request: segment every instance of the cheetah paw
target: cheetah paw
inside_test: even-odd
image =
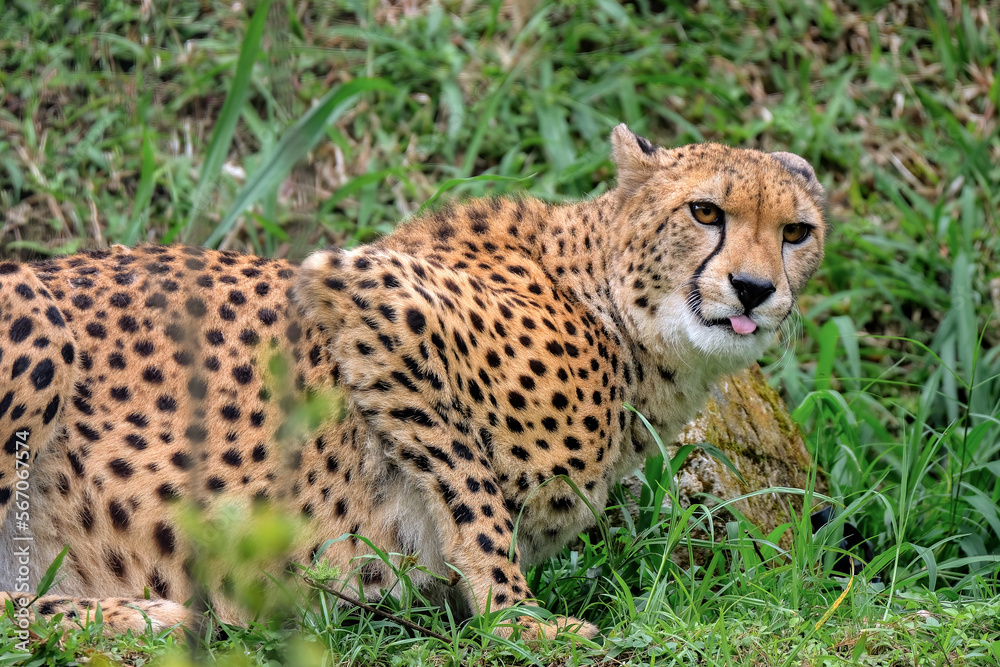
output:
[[[510,627],[497,629],[507,631],[496,633],[509,638],[513,631],[519,628],[519,636],[526,641],[531,642],[537,641],[542,638],[549,640],[555,639],[560,634],[572,634],[587,639],[592,639],[599,634],[599,629],[594,624],[572,617],[556,616],[547,621],[541,621],[528,617],[520,617],[517,621],[517,628]]]

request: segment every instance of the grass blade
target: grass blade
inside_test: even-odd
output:
[[[198,185],[194,195],[186,229],[190,229],[200,209],[206,193],[218,177],[235,133],[236,126],[249,91],[253,69],[259,52],[260,40],[264,29],[271,0],[262,0],[253,15],[242,43],[233,82],[229,90],[211,136],[205,159],[202,166]]]
[[[56,557],[49,566],[40,579],[36,589],[36,596],[41,596],[48,592],[52,585],[65,557],[70,549],[68,544]]]
[[[143,131],[142,152],[142,163],[139,183],[129,225],[124,238],[124,243],[129,246],[135,245],[139,238],[146,219],[155,184],[154,174],[155,170],[155,158],[152,145],[151,132],[147,129]]]
[[[233,227],[240,216],[272,188],[276,188],[290,172],[294,165],[310,151],[324,135],[325,126],[341,114],[354,96],[366,91],[378,90],[390,92],[396,89],[384,79],[357,79],[331,91],[285,133],[237,196],[229,212],[205,242],[207,247],[215,247]]]

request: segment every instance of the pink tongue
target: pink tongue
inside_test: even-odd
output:
[[[745,315],[738,315],[730,318],[731,325],[736,333],[741,334],[749,334],[756,330],[756,323],[751,319]]]

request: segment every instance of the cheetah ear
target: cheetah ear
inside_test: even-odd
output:
[[[825,190],[818,180],[814,170],[807,160],[797,155],[789,152],[778,151],[770,153],[771,157],[777,160],[789,172],[803,181],[807,192],[821,207],[825,206],[826,198]]]
[[[618,173],[618,186],[628,192],[632,192],[642,184],[660,165],[657,154],[661,149],[646,139],[635,134],[623,123],[615,127],[612,131],[611,138],[613,159],[616,164]]]
[[[811,165],[803,158],[793,153],[780,151],[782,152],[773,152],[769,154],[779,162],[791,173],[803,177],[807,182],[816,180],[816,175]]]

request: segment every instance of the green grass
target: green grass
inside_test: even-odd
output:
[[[613,181],[607,134],[620,120],[665,146],[705,140],[797,152],[810,160],[830,192],[833,229],[825,263],[801,301],[801,337],[793,353],[765,360],[767,374],[779,385],[847,518],[872,540],[878,557],[837,606],[846,582],[830,577],[837,527],[812,539],[807,517],[793,521],[794,547],[785,554],[748,526],[736,523],[705,569],[681,571],[664,558],[708,514],[702,506],[661,517],[653,504],[665,462],[647,467],[646,509],[637,521],[590,532],[578,547],[528,573],[543,609],[587,617],[604,630],[603,644],[559,640],[538,648],[489,638],[496,618],[456,626],[440,609],[388,601],[383,606],[449,639],[427,639],[393,621],[333,605],[326,595],[265,622],[201,645],[195,659],[210,664],[321,664],[415,664],[590,663],[744,665],[992,665],[1000,661],[1000,335],[1000,3],[954,3],[954,16],[932,3],[758,1],[742,4],[709,0],[697,12],[680,2],[587,0],[571,3],[428,3],[412,16],[386,2],[256,3],[257,18],[230,3],[179,0],[149,3],[0,3],[0,256],[26,258],[121,242],[182,240],[299,259],[316,245],[369,242],[432,199],[523,190],[550,201],[598,195]],[[169,635],[102,639],[93,627],[71,634],[38,624],[34,664],[185,662],[188,654]],[[22,661],[1,639],[0,665]],[[512,5],[538,5],[515,21]],[[877,570],[884,584],[864,583]]]

